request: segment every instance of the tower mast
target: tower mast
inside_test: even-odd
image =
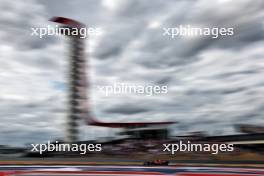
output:
[[[60,32],[65,35],[67,35],[70,41],[69,52],[70,50],[69,57],[70,62],[69,67],[69,71],[68,80],[70,85],[69,87],[68,108],[69,110],[67,115],[66,128],[66,137],[65,141],[71,143],[78,141],[79,133],[79,120],[84,117],[88,115],[87,91],[88,89],[86,71],[86,60],[84,56],[85,54],[85,42],[84,38],[80,33],[80,29],[86,27],[82,24],[74,20],[62,17],[55,17],[51,19],[51,21],[59,23],[63,25],[61,28]],[[66,31],[66,29],[70,31],[71,34],[72,30],[78,31],[78,35],[71,35],[61,32]]]

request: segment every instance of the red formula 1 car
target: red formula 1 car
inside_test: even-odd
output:
[[[155,160],[151,161],[147,161],[142,164],[145,166],[168,166],[169,165],[169,161],[165,160]]]

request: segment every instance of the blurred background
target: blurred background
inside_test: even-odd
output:
[[[175,121],[179,122],[165,129],[170,133],[163,140],[191,139],[201,141],[235,141],[240,144],[244,141],[253,145],[242,148],[256,158],[261,158],[259,149],[263,148],[264,132],[264,101],[263,97],[264,89],[264,56],[263,52],[264,40],[264,0],[242,0],[238,1],[224,0],[217,0],[213,2],[209,0],[181,0],[177,1],[169,0],[80,0],[76,1],[64,0],[38,0],[16,1],[0,0],[0,143],[4,151],[8,146],[24,148],[28,143],[44,143],[49,140],[63,139],[65,135],[65,119],[67,112],[67,83],[68,59],[67,40],[62,36],[46,36],[41,39],[35,36],[31,36],[31,28],[52,25],[49,19],[54,16],[63,16],[80,21],[90,27],[101,28],[101,35],[91,36],[86,39],[86,56],[89,61],[87,67],[89,74],[90,88],[87,92],[90,97],[91,110],[97,119],[108,122],[126,122]],[[111,156],[122,155],[131,150],[135,151],[136,146],[141,146],[140,151],[147,153],[156,153],[163,141],[157,138],[138,145],[142,139],[121,138],[124,141],[114,142],[123,129],[114,129],[88,126],[80,123],[80,141],[92,141],[107,142],[105,152]],[[189,37],[180,36],[173,39],[163,36],[164,28],[171,28],[187,24],[204,27],[229,27],[234,28],[234,36],[221,36],[215,40],[209,36],[201,36]],[[111,85],[122,82],[134,84],[150,84],[168,86],[168,93],[151,96],[144,96],[136,94],[127,94],[107,96],[96,87]]]

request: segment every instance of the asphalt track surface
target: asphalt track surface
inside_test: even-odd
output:
[[[0,176],[69,176],[82,176],[86,175],[93,176],[98,176],[102,175],[107,176],[107,175],[116,176],[123,176],[127,175],[132,176],[154,176],[158,175],[177,176],[264,176],[264,169],[260,168],[241,168],[219,167],[184,167],[182,166],[178,167],[174,166],[162,167],[152,167],[130,166],[26,166],[10,165],[8,166],[0,166]]]

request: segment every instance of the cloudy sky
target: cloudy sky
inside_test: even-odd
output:
[[[35,36],[31,36],[31,28],[52,25],[48,20],[53,16],[62,16],[71,18],[81,21],[89,27],[98,27],[103,30],[101,35],[91,36],[87,41],[86,53],[89,59],[89,69],[91,85],[90,95],[93,114],[100,120],[112,122],[141,121],[156,121],[171,120],[180,122],[172,127],[174,134],[183,134],[194,131],[205,131],[210,135],[234,134],[233,124],[264,124],[264,56],[263,52],[264,42],[264,0],[241,0],[237,1],[221,0],[191,0],[80,0],[76,1],[66,0],[36,0],[18,1],[0,0],[0,119],[0,144],[22,145],[26,143],[41,142],[64,137],[64,126],[66,114],[67,80],[68,61],[67,40],[62,36],[48,36],[41,39]],[[164,85],[168,86],[169,93],[150,97],[135,94],[117,95],[106,96],[98,90],[97,86],[111,85],[122,82],[141,85],[145,84]],[[210,36],[178,37],[172,39],[163,35],[163,28],[175,27],[186,24],[204,27],[234,27],[234,36],[222,36],[214,40]],[[81,125],[81,139],[92,139],[114,134],[107,129],[91,127]]]

